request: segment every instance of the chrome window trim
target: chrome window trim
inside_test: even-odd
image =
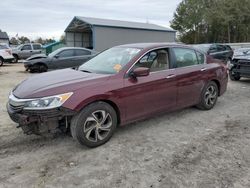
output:
[[[126,72],[124,76],[126,77],[126,75],[128,75],[131,70],[136,63],[144,56],[148,53],[152,51],[166,48],[177,48],[188,49],[192,51],[192,49],[195,53],[198,52],[204,55],[204,59],[203,63],[194,65],[187,66],[183,67],[179,67],[163,70],[152,72],[150,72],[150,74],[153,73],[155,73],[168,70],[173,70],[181,68],[189,68],[194,66],[205,65],[207,60],[207,58],[205,54],[195,49],[186,47],[182,47],[176,46],[172,47],[168,46],[162,46],[164,47],[159,47],[153,48],[147,51],[140,56]],[[198,58],[197,59],[198,61]]]

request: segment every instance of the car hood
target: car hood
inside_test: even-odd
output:
[[[71,69],[63,69],[61,70],[53,71],[33,76],[25,80],[21,83],[13,90],[13,94],[18,98],[22,99],[43,97],[55,95],[69,92],[73,92],[78,89],[89,86],[94,86],[104,82],[110,77],[110,75],[87,73]]]
[[[30,57],[25,60],[32,60],[37,59],[46,58],[48,57],[44,54],[37,54],[33,55]]]

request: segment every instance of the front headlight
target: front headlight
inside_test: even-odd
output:
[[[38,99],[30,100],[26,101],[24,105],[24,109],[28,110],[45,109],[50,109],[60,107],[63,103],[67,101],[73,93],[71,92],[69,93],[68,93],[52,96],[42,98]]]

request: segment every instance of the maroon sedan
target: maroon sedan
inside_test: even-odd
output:
[[[25,133],[30,134],[40,134],[44,132],[52,132],[58,129],[66,131],[70,130],[73,138],[82,144],[91,147],[95,147],[105,143],[109,140],[114,132],[117,125],[123,125],[159,114],[163,112],[167,112],[191,106],[196,106],[200,109],[205,110],[210,110],[216,103],[217,97],[221,95],[226,91],[228,79],[227,69],[224,65],[199,51],[187,46],[175,44],[157,43],[159,44],[132,44],[119,46],[111,48],[103,52],[79,67],[79,70],[67,69],[45,73],[31,77],[21,83],[11,92],[7,106],[8,111],[12,120],[19,124]]]

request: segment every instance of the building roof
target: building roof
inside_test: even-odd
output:
[[[0,39],[9,39],[9,38],[6,32],[2,32],[0,29]]]
[[[82,17],[76,16],[72,21],[76,19],[81,21],[87,24],[94,26],[110,27],[119,28],[139,29],[144,30],[148,30],[163,31],[172,32],[176,32],[175,30],[161,26],[155,24],[147,23],[135,22],[127,21],[113,20],[109,19],[105,19],[86,17]]]

